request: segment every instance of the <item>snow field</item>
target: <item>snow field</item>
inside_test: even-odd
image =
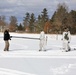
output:
[[[76,44],[75,39],[76,41],[76,35],[72,35],[71,40],[70,47],[71,45],[71,51],[67,52],[64,52],[62,48],[62,42],[61,38],[62,40],[62,35],[48,34],[45,35],[48,37],[46,48],[46,51],[40,51],[39,53],[39,45],[40,41],[35,39],[31,39],[19,38],[11,38],[10,42],[9,40],[10,44],[10,47],[9,52],[5,52],[3,51],[4,47],[4,43],[3,38],[0,38],[0,56],[3,57],[36,57],[34,56],[39,57],[49,57],[53,56],[57,57],[55,56],[69,57],[75,57],[76,55],[76,51],[73,49],[76,48]],[[11,36],[25,37],[38,38],[40,37],[40,34],[26,34],[14,33],[10,33]],[[1,37],[3,37],[3,33],[0,33],[1,35]]]

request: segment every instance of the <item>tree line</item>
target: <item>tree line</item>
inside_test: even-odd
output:
[[[19,24],[18,23],[17,18],[15,16],[11,16],[10,19],[9,25],[5,20],[5,16],[0,16],[0,30],[5,27],[6,29],[6,27],[9,28],[10,31],[19,31],[31,33],[40,33],[40,31],[44,30],[46,34],[47,33],[60,33],[61,34],[64,30],[65,28],[69,28],[69,29],[71,33],[72,34],[76,34],[76,11],[74,10],[69,11],[68,8],[68,6],[64,3],[60,4],[60,2],[57,6],[57,8],[55,12],[53,14],[51,18],[50,19],[48,15],[48,11],[45,7],[42,11],[41,14],[39,14],[37,18],[36,18],[34,13],[31,13],[31,15],[28,11],[23,18],[23,22]]]

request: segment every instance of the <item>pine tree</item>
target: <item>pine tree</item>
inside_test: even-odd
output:
[[[24,18],[23,23],[25,31],[28,25],[29,27],[30,15],[30,14],[28,12],[24,15],[26,15]]]
[[[23,31],[23,27],[21,23],[20,24],[18,27],[18,30],[21,31]]]
[[[35,21],[35,17],[33,13],[32,13],[30,17],[29,25],[30,31],[30,32],[34,32],[34,27],[35,29],[34,25]]]

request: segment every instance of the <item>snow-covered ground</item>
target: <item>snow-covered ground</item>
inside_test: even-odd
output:
[[[47,40],[46,50],[48,51],[40,51],[39,53],[39,45],[40,41],[38,40],[32,39],[16,38],[12,38],[10,41],[10,47],[9,52],[5,52],[3,51],[4,47],[4,42],[2,36],[3,38],[3,33],[0,33],[0,75],[76,75],[76,50],[73,49],[76,48],[76,35],[72,35],[71,37],[71,41],[70,45],[71,47],[71,51],[67,52],[63,52],[62,47],[62,35],[58,35],[58,37],[57,39],[57,35],[52,34],[48,34],[45,36],[48,36],[48,42]],[[40,37],[40,34],[27,34],[21,33],[23,34],[15,33],[10,33],[11,37],[12,36],[27,37],[38,38]]]
[[[3,51],[4,47],[4,43],[3,38],[0,38],[0,57],[31,57],[29,56],[34,57],[50,57],[55,56],[53,57],[57,56],[56,57],[58,56],[59,58],[60,56],[63,57],[71,56],[70,57],[76,56],[76,50],[73,49],[76,48],[76,35],[72,35],[71,37],[71,41],[70,45],[71,47],[71,51],[67,52],[63,52],[62,46],[62,42],[61,38],[62,40],[62,35],[57,35],[59,36],[52,34],[48,34],[46,35],[48,38],[46,48],[47,51],[46,52],[42,51],[39,52],[39,45],[40,41],[35,39],[31,39],[19,38],[12,38],[10,41],[10,47],[9,52],[5,52]],[[38,38],[40,37],[40,34],[24,34],[14,33],[10,33],[11,36],[25,37]],[[0,33],[1,36],[0,37],[3,37],[3,33]]]
[[[76,58],[0,58],[0,75],[76,75]]]

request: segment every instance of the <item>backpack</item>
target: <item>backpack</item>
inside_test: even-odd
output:
[[[66,40],[69,40],[68,33],[66,33],[64,37]]]

